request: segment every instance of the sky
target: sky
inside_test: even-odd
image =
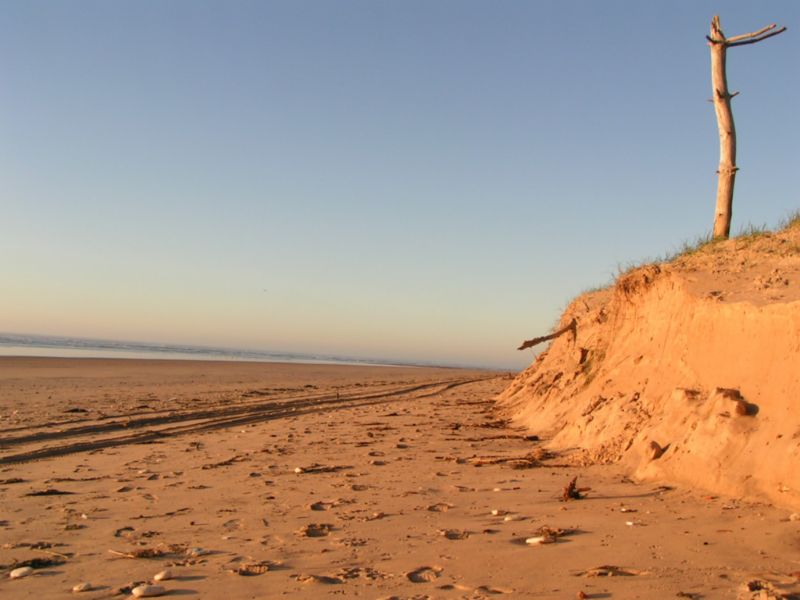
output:
[[[800,120],[795,109],[800,92],[800,1],[653,1],[327,0],[245,1],[163,0],[73,1],[6,0],[0,11],[0,332],[191,344],[516,369],[529,365],[533,354],[514,350],[522,340],[549,332],[572,297],[586,289],[609,283],[620,266],[661,256],[712,229],[719,144],[711,97],[707,34],[711,17],[718,13],[728,37],[777,22],[789,31],[761,43],[729,50],[728,72],[739,143],[733,231],[750,224],[773,226],[800,206],[799,185],[790,174],[800,166]]]

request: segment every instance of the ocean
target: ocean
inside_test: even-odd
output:
[[[403,364],[387,361],[307,354],[251,350],[215,347],[105,340],[98,339],[54,336],[11,334],[0,333],[0,356],[50,357],[77,358],[126,358],[149,359],[206,360],[273,362],[284,362],[314,364],[370,365],[389,366]]]

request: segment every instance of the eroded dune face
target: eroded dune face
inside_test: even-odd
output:
[[[766,498],[783,505],[800,508],[800,375],[800,226],[755,240],[723,242],[667,265],[647,265],[622,276],[613,287],[579,297],[564,311],[559,328],[576,320],[576,329],[558,337],[498,398],[513,420],[546,437],[554,450],[579,449],[574,458],[588,462],[622,461],[638,477],[676,481],[724,494]]]

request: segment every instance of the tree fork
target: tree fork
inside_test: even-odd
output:
[[[715,15],[711,21],[710,35],[706,37],[709,43],[711,54],[711,66],[713,101],[717,120],[720,142],[720,157],[713,237],[727,239],[730,233],[735,176],[738,169],[736,165],[736,135],[730,100],[739,92],[731,94],[728,90],[726,71],[727,48],[755,43],[776,35],[785,31],[785,27],[776,30],[775,23],[754,32],[726,38],[721,28],[719,17]]]

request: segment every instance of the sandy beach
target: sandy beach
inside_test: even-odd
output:
[[[0,592],[3,598],[125,598],[140,583],[157,583],[167,595],[203,598],[339,597],[388,598],[770,598],[798,592],[800,523],[787,510],[650,482],[637,484],[614,465],[576,466],[567,453],[553,455],[528,431],[513,428],[496,413],[493,398],[509,385],[510,374],[449,369],[123,360],[3,358],[0,362]],[[584,498],[562,501],[563,488],[576,476]],[[27,565],[31,574],[13,580],[8,574]],[[170,578],[153,582],[154,575],[167,569]],[[86,583],[88,591],[76,593],[71,588]]]

